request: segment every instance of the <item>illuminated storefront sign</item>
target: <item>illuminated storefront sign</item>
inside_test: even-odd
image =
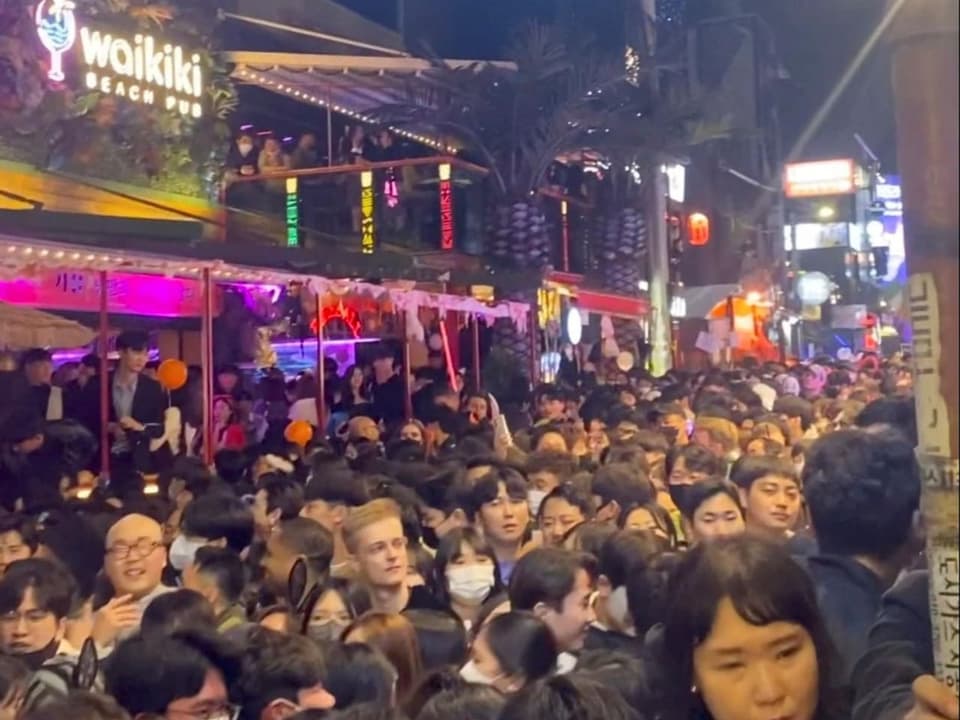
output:
[[[285,209],[286,227],[287,247],[295,247],[299,246],[299,210],[298,177],[288,177],[285,184],[286,188]]]
[[[538,324],[541,329],[546,329],[550,324],[559,323],[561,317],[561,305],[559,292],[553,289],[545,288],[538,289]]]
[[[785,169],[784,178],[784,192],[787,198],[799,198],[851,194],[857,190],[857,170],[853,159],[835,160],[788,164]]]
[[[373,172],[364,170],[361,174],[361,196],[360,200],[361,220],[361,249],[363,254],[372,254],[375,249],[375,234]]]
[[[442,250],[452,250],[454,246],[454,223],[452,189],[451,172],[450,163],[439,164],[439,187],[441,246]]]
[[[49,79],[60,82],[66,79],[63,66],[64,56],[77,45],[78,37],[80,51],[78,59],[83,85],[88,89],[196,118],[202,117],[203,75],[200,55],[175,44],[141,33],[126,37],[89,26],[77,18],[74,11],[75,3],[70,0],[42,0],[37,8],[35,18],[39,39],[50,54]]]
[[[107,279],[108,311],[113,313],[159,317],[200,317],[202,313],[202,289],[200,281],[181,278],[169,278],[156,275],[124,273],[111,273]],[[0,302],[52,310],[98,313],[100,309],[100,275],[95,270],[41,270],[30,276],[0,282]]]

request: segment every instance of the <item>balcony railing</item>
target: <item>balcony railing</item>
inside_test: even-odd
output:
[[[226,241],[314,249],[335,247],[373,255],[380,248],[427,252],[448,250],[477,255],[484,253],[484,169],[459,159],[444,156],[274,172],[225,179],[222,200],[227,210]]]

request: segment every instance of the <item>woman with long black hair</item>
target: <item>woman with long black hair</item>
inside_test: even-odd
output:
[[[661,661],[665,686],[663,702],[664,720],[844,720],[849,717],[846,699],[834,690],[830,680],[836,657],[819,612],[814,588],[807,574],[782,548],[763,540],[746,536],[698,544],[679,564],[670,581]]]

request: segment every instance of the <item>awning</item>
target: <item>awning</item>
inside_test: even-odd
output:
[[[724,302],[731,296],[738,296],[741,290],[739,284],[719,284],[706,286],[690,287],[684,287],[679,295],[684,299],[686,307],[686,318],[695,319],[706,319],[710,317],[712,311],[719,303]]]
[[[434,63],[420,58],[398,57],[233,51],[224,54],[227,61],[236,65],[232,75],[233,81],[257,86],[307,103],[329,108],[334,112],[369,123],[378,122],[370,113],[386,105],[410,103],[412,97],[429,97],[431,92],[447,89],[443,77],[443,70]],[[391,128],[397,134],[446,152],[458,150],[427,134],[427,130],[412,128]],[[510,70],[516,70],[515,63],[465,60],[442,60],[448,69],[476,68],[491,65]]]

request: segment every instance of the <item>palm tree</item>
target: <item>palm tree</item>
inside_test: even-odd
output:
[[[559,157],[589,152],[607,159],[614,189],[592,228],[594,251],[604,255],[598,260],[613,291],[636,293],[644,235],[641,207],[645,188],[630,178],[652,166],[658,154],[688,143],[697,117],[694,108],[679,102],[659,104],[643,82],[639,87],[626,82],[623,57],[609,58],[591,50],[588,43],[561,27],[530,24],[516,35],[507,55],[514,63],[483,63],[455,69],[436,59],[430,90],[411,90],[410,102],[380,108],[378,115],[393,124],[429,127],[449,144],[462,148],[461,154],[488,167],[488,248],[492,256],[507,266],[530,270],[530,290],[522,299],[533,302],[544,271],[551,263],[549,230],[540,193],[549,170]],[[509,348],[514,356],[529,361],[529,338],[517,336],[507,322],[497,329],[497,344]]]

